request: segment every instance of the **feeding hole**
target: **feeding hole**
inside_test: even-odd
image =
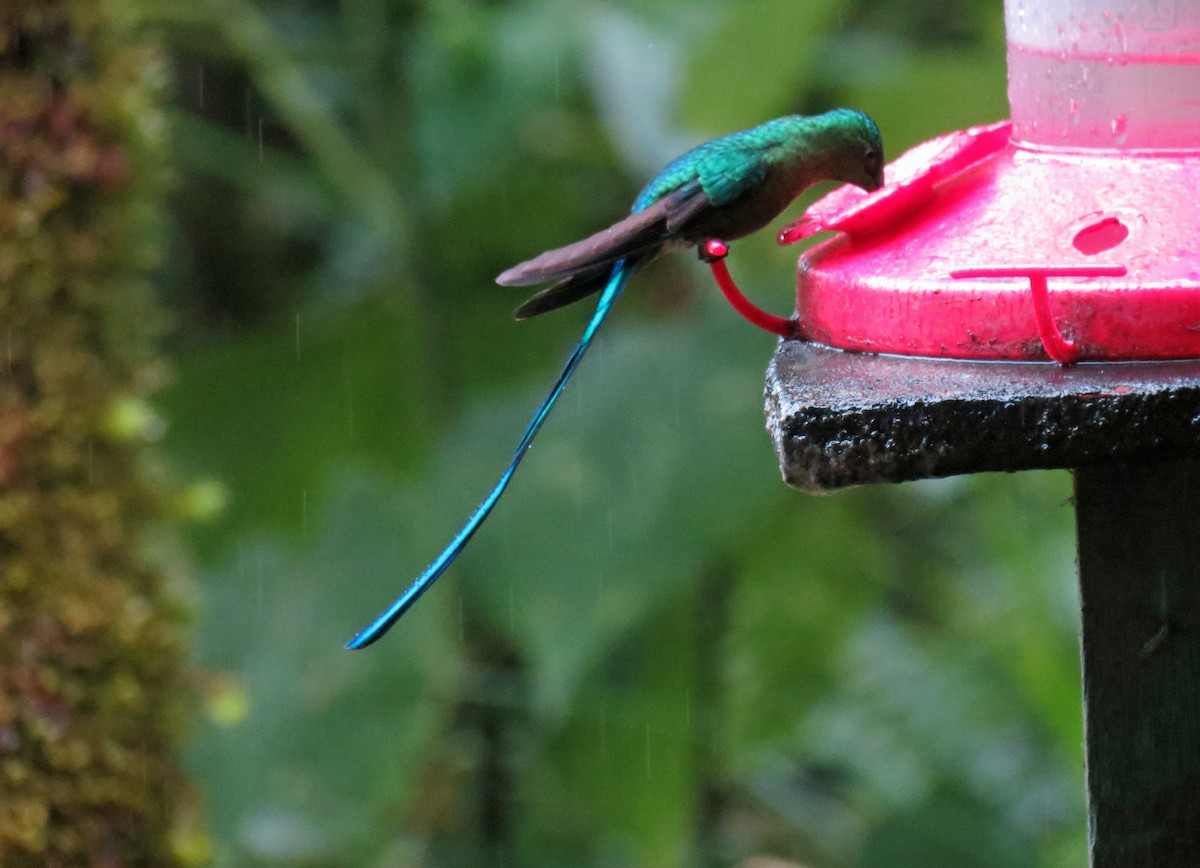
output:
[[[1075,235],[1072,241],[1073,246],[1084,255],[1095,255],[1113,248],[1125,240],[1129,234],[1129,229],[1118,217],[1108,216],[1086,226],[1079,230]]]

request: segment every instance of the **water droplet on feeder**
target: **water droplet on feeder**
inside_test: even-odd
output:
[[[1123,144],[1128,137],[1128,131],[1129,125],[1127,116],[1123,114],[1119,114],[1112,119],[1110,126],[1112,134],[1112,139],[1114,144]]]

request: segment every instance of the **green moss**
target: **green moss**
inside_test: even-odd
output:
[[[163,377],[153,346],[162,320],[144,275],[156,256],[156,219],[165,184],[162,97],[163,60],[120,0],[9,0],[0,11],[0,637],[0,862],[7,866],[168,865],[203,859],[193,800],[172,753],[188,713],[183,671],[183,609],[164,571],[146,556],[146,528],[164,519],[168,490],[153,472],[149,429],[113,428],[113,409],[144,400]]]

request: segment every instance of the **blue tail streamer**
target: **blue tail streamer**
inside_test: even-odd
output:
[[[532,418],[516,448],[513,458],[491,491],[446,548],[393,604],[345,645],[346,649],[361,649],[379,640],[442,574],[460,553],[487,517],[503,493],[550,411],[579,364],[634,270],[633,264],[621,259],[615,266],[598,302],[596,309],[581,338],[565,364],[555,383]]]

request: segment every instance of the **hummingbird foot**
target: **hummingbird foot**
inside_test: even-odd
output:
[[[710,265],[715,262],[724,259],[728,254],[728,246],[725,242],[715,239],[711,239],[698,247],[698,256],[700,260]]]

